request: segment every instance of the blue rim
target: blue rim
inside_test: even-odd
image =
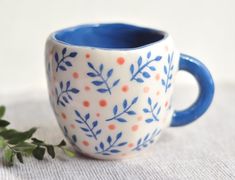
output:
[[[81,47],[97,49],[108,50],[116,50],[121,51],[136,50],[160,43],[161,42],[165,40],[169,37],[168,33],[160,30],[149,28],[134,25],[122,23],[102,23],[98,24],[89,24],[79,25],[59,30],[51,34],[51,39],[52,39],[58,43],[61,44],[69,46],[77,47]],[[83,44],[78,42],[70,42],[77,39],[77,41],[79,40],[80,36],[83,36],[84,30],[87,31],[90,29],[98,28],[103,28],[104,31],[108,29],[111,31],[116,30],[114,29],[118,30],[117,27],[119,28],[119,33],[121,29],[123,33],[125,31],[127,32],[131,30],[133,34],[134,33],[138,31],[142,31],[142,34],[152,36],[148,38],[151,39],[156,39],[158,40],[147,42],[142,42],[142,45],[134,47],[104,47],[106,43],[107,44],[104,40],[102,46],[98,45],[94,45],[87,43]],[[97,42],[97,39],[93,38],[92,39],[92,43]],[[127,38],[130,36],[126,36],[122,38],[119,39],[122,40]],[[163,37],[159,39],[155,36],[161,36]],[[134,39],[138,39],[140,37],[133,37]],[[69,33],[71,37],[69,40],[68,35]],[[76,34],[74,33],[77,31],[81,31]],[[94,34],[92,31],[89,35]],[[112,35],[115,37],[117,33]],[[113,46],[118,43],[114,42],[116,43],[111,46]],[[110,40],[114,38],[112,38],[107,39]],[[155,33],[151,35],[150,33]],[[67,35],[67,40],[66,38]],[[121,42],[120,40],[119,43]]]

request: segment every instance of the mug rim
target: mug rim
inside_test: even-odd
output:
[[[89,23],[91,24],[86,24],[78,25],[61,29],[53,32],[53,33],[50,34],[48,39],[53,41],[58,44],[64,46],[64,45],[76,48],[88,48],[112,51],[126,51],[137,50],[145,48],[153,45],[157,45],[167,40],[170,36],[167,32],[162,30],[151,28],[146,27],[144,26],[140,26],[132,24],[124,23]],[[114,48],[104,47],[92,46],[82,45],[78,45],[74,44],[61,40],[56,37],[58,34],[59,33],[67,33],[75,30],[81,28],[97,27],[108,26],[117,26],[115,25],[131,27],[133,28],[144,29],[148,31],[151,31],[163,36],[162,38],[153,42],[147,43],[146,44],[135,47]]]

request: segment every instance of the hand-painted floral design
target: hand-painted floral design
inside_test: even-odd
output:
[[[131,75],[132,75],[130,80],[132,81],[135,80],[136,82],[143,83],[145,78],[146,79],[147,79],[151,77],[151,73],[149,73],[147,69],[149,69],[151,71],[156,71],[156,66],[151,65],[155,62],[159,61],[163,58],[161,56],[157,56],[153,58],[151,58],[151,52],[148,52],[146,58],[146,60],[143,60],[142,56],[140,56],[137,62],[137,64],[136,71],[134,64],[131,64],[130,69]]]
[[[70,143],[74,145],[77,141],[77,138],[75,134],[71,136],[71,139],[68,135],[68,131],[66,126],[63,127],[64,133],[64,135],[69,139]]]
[[[97,127],[98,125],[98,120],[93,120],[95,121],[90,120],[90,115],[88,112],[83,118],[81,115],[76,109],[75,112],[75,113],[78,119],[74,120],[81,126],[80,128],[86,135],[87,136],[91,138],[95,138],[93,139],[97,140],[97,136],[101,133],[102,130]]]
[[[110,121],[114,120],[120,122],[127,122],[127,120],[122,116],[126,114],[129,115],[135,115],[136,113],[135,111],[131,110],[131,107],[137,102],[138,98],[139,97],[135,97],[128,106],[128,103],[126,99],[125,99],[122,104],[122,108],[124,109],[119,112],[118,111],[118,105],[115,105],[113,108],[113,116],[110,118],[106,119],[106,121]]]
[[[63,48],[62,53],[62,57],[59,57],[58,53],[56,51],[54,57],[57,64],[56,68],[56,72],[60,71],[58,70],[66,71],[68,67],[71,67],[72,65],[72,63],[70,61],[71,59],[76,57],[77,56],[77,52],[72,52],[68,53],[67,52],[67,48]],[[67,53],[67,55],[65,54]]]
[[[110,79],[113,73],[113,68],[109,69],[105,74],[104,70],[104,66],[102,63],[97,70],[91,62],[87,62],[88,66],[92,71],[87,73],[88,76],[92,78],[94,78],[97,80],[93,80],[92,83],[94,85],[99,89],[96,90],[100,93],[109,93],[111,96],[111,90],[116,86],[117,86],[120,80],[119,78],[111,83],[110,84]]]
[[[158,115],[160,114],[161,110],[161,106],[158,105],[158,103],[157,101],[154,105],[151,98],[149,96],[148,98],[148,102],[149,108],[144,108],[143,111],[144,113],[148,113],[151,114],[151,117],[145,120],[146,123],[150,123],[155,121],[159,121]]]
[[[161,80],[162,85],[164,86],[165,92],[167,92],[167,90],[171,87],[171,83],[170,81],[172,80],[173,74],[172,76],[172,71],[174,68],[173,62],[172,62],[173,60],[174,52],[170,53],[172,54],[168,54],[167,65],[164,65],[164,73],[166,76],[166,78]]]
[[[120,140],[122,136],[122,132],[120,132],[115,136],[117,137],[113,138],[110,136],[107,137],[106,141],[107,143],[100,142],[99,145],[100,146],[95,146],[96,155],[97,154],[108,155],[120,153],[122,151],[120,150],[119,149],[119,148],[126,145],[127,143],[128,142],[124,141],[119,142],[119,140]]]
[[[148,145],[153,143],[156,136],[158,136],[160,132],[160,129],[156,128],[151,134],[149,133],[148,133],[143,137],[145,138],[140,138],[137,142],[136,146],[131,150],[133,151],[138,151],[142,150],[142,149],[147,147]]]
[[[72,95],[74,94],[78,94],[80,91],[76,88],[72,88],[71,85],[70,81],[67,81],[65,85],[62,81],[61,81],[58,88],[55,88],[56,97],[57,101],[56,100],[57,104],[58,105],[62,105],[63,107],[67,106],[65,105],[70,103],[69,102],[73,100]]]
[[[159,48],[159,54],[154,53],[155,49],[146,48],[146,50],[130,53],[125,51],[112,53],[101,50],[89,48],[78,48],[60,45],[53,45],[53,51],[47,54],[47,59],[46,63],[51,105],[58,120],[60,126],[68,140],[74,146],[75,150],[96,158],[111,159],[117,159],[122,158],[140,151],[155,141],[160,132],[165,116],[169,111],[171,95],[170,89],[174,75],[174,67],[179,62],[172,60],[178,57],[178,53],[173,54],[173,51],[165,48]]]

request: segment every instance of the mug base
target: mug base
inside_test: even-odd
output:
[[[131,159],[137,157],[137,154],[139,153],[129,154],[124,154],[123,152],[123,154],[110,157],[111,156],[103,156],[91,155],[84,152],[82,152],[76,151],[78,155],[80,155],[84,157],[85,158],[87,158],[95,160],[102,160],[107,161],[118,160]]]
[[[147,158],[150,156],[151,152],[150,153],[151,147],[149,147],[143,150],[144,151],[140,151],[129,153],[123,153],[116,155],[109,155],[109,156],[94,154],[90,154],[82,151],[75,146],[73,144],[72,148],[76,151],[78,157],[86,158],[96,160],[102,160],[106,161],[119,160],[131,159],[140,157]],[[158,138],[157,138],[155,143],[151,145],[156,145]]]

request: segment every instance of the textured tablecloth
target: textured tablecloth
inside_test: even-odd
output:
[[[51,160],[49,156],[43,161],[38,161],[32,158],[25,158],[25,165],[17,163],[16,166],[10,168],[2,166],[0,162],[0,180],[15,179],[29,180],[36,179],[59,179],[63,180],[72,179],[80,179],[84,180],[101,179],[107,180],[118,179],[146,179],[207,179],[235,179],[235,85],[229,85],[217,86],[214,102],[209,111],[198,121],[187,126],[176,128],[169,128],[164,131],[158,142],[151,147],[146,153],[136,158],[118,161],[104,161],[91,159],[80,156],[72,159],[66,158],[61,154],[55,160]],[[46,92],[35,91],[33,92],[28,92],[12,95],[0,95],[0,103],[7,105],[7,119],[12,121],[12,126],[24,130],[33,126],[40,127],[36,135],[50,142],[58,143],[63,137],[62,133],[57,124],[49,104]],[[185,93],[190,94],[190,89],[182,88],[175,99],[180,103],[184,97]]]

